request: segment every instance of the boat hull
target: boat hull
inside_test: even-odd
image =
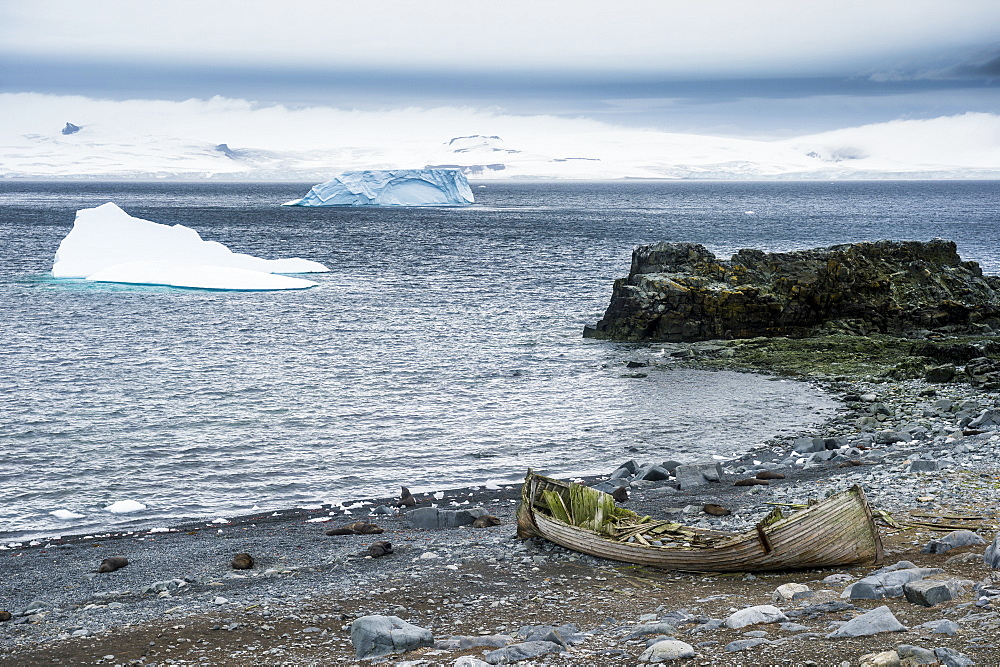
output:
[[[568,489],[568,483],[529,473],[522,494],[522,502],[518,512],[519,535],[523,538],[538,536],[570,549],[603,558],[671,570],[714,572],[759,571],[812,568],[879,563],[883,555],[881,540],[863,491],[859,486],[837,494],[815,505],[768,525],[759,524],[753,531],[726,536],[709,547],[660,547],[618,541],[598,533],[553,519],[538,508],[542,490]]]

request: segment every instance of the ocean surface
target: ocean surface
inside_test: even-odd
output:
[[[352,209],[280,208],[279,203],[302,196],[312,184],[0,182],[0,541],[169,525],[187,517],[206,518],[396,494],[401,482],[418,491],[517,481],[529,467],[563,475],[608,472],[623,461],[695,460],[734,454],[777,434],[796,432],[829,416],[835,404],[809,385],[743,374],[664,369],[641,379],[624,378],[624,361],[655,356],[660,349],[582,339],[582,327],[599,319],[609,301],[613,279],[626,275],[633,246],[658,241],[695,241],[725,256],[745,246],[777,251],[872,239],[954,239],[964,259],[977,260],[988,273],[1000,273],[1000,182],[748,182],[473,183],[478,204],[464,209]],[[189,226],[234,250],[270,258],[299,256],[325,263],[332,272],[310,276],[319,286],[293,292],[226,292],[59,281],[49,275],[57,245],[71,229],[75,211],[111,201],[137,217]],[[145,510],[117,514],[104,508],[122,500],[142,503]],[[61,520],[50,513],[65,509],[79,517]]]

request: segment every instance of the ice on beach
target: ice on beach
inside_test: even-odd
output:
[[[105,507],[104,510],[113,513],[130,513],[145,510],[148,506],[133,500],[124,500],[122,501],[117,501]]]
[[[69,510],[65,509],[59,509],[50,512],[50,516],[51,515],[58,519],[63,520],[71,520],[75,519],[84,518],[85,515],[73,512]]]
[[[192,288],[232,290],[269,290],[300,289],[313,286],[315,282],[278,274],[327,272],[328,268],[318,262],[297,258],[269,260],[234,252],[221,243],[203,240],[196,230],[180,225],[166,225],[130,216],[115,204],[110,202],[94,208],[78,210],[73,228],[59,245],[52,270],[54,278],[79,278],[97,282],[163,285]]]
[[[225,518],[220,517],[215,519],[211,522],[214,524],[225,524],[229,523],[229,520]]]
[[[286,202],[290,206],[466,206],[474,203],[474,197],[467,180],[459,169],[404,169],[391,170],[347,171],[325,183],[314,186],[303,198]]]

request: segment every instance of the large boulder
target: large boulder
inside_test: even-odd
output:
[[[679,488],[684,490],[711,482],[720,482],[722,477],[722,470],[721,465],[717,462],[708,462],[686,465],[680,465],[675,468],[674,472]]]
[[[628,277],[615,281],[611,302],[603,318],[594,326],[584,328],[586,337],[627,341],[687,341],[765,336],[808,336],[827,325],[859,333],[900,333],[915,329],[933,329],[953,325],[964,326],[1000,318],[1000,277],[984,277],[978,263],[961,260],[954,242],[937,239],[928,242],[875,241],[784,253],[768,253],[744,248],[728,260],[719,259],[702,245],[690,243],[663,243],[635,248]]]
[[[726,619],[725,624],[726,628],[737,629],[750,625],[783,622],[789,620],[782,611],[773,605],[758,605],[740,610],[734,613]]]
[[[827,638],[834,639],[866,636],[884,632],[900,632],[908,629],[898,621],[887,606],[882,606],[850,620],[828,635]]]
[[[430,507],[413,509],[406,513],[406,519],[412,527],[424,529],[450,528],[471,525],[479,518],[488,514],[484,508],[475,508],[459,510],[446,510]]]
[[[559,643],[535,640],[513,644],[488,652],[485,656],[486,662],[492,665],[499,664],[510,664],[534,658],[551,653],[559,653],[564,649]]]
[[[878,599],[900,597],[904,596],[904,586],[908,583],[922,579],[943,572],[938,568],[917,568],[907,561],[903,561],[895,566],[886,567],[867,576],[848,586],[840,597],[855,599]],[[904,564],[908,567],[897,567]]]
[[[695,649],[690,645],[684,642],[677,640],[667,639],[655,643],[648,647],[639,657],[639,662],[644,662],[655,663],[692,658],[696,656]]]
[[[992,543],[987,547],[984,553],[984,560],[987,565],[993,569],[1000,569],[1000,534],[994,538]]]
[[[368,615],[356,619],[351,625],[350,638],[355,650],[356,659],[365,659],[409,651],[422,647],[434,646],[434,642],[431,631],[408,623],[395,616]]]
[[[949,533],[940,538],[936,538],[929,541],[922,549],[922,553],[929,553],[934,554],[945,553],[955,548],[983,545],[987,543],[986,540],[974,532],[967,530],[957,530]]]

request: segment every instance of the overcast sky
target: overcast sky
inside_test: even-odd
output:
[[[181,99],[224,96],[290,106],[323,105],[361,109],[454,105],[485,107],[521,114],[556,114],[680,132],[776,137],[904,118],[928,118],[971,111],[1000,112],[1000,0],[770,0],[532,1],[296,0],[86,0],[4,0],[0,6],[0,92],[35,92],[117,99]]]

